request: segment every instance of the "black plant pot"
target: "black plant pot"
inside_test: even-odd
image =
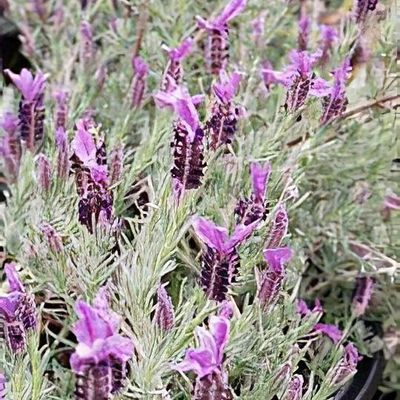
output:
[[[395,400],[396,393],[384,394],[377,389],[381,381],[383,371],[385,364],[384,356],[382,351],[379,352],[375,353],[373,357],[364,357],[359,363],[357,372],[351,381],[335,395],[334,400]]]

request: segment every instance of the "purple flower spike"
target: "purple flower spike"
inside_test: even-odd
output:
[[[8,75],[20,92],[22,96],[19,107],[19,121],[20,137],[25,143],[28,150],[33,151],[36,145],[38,145],[43,141],[44,131],[44,98],[45,82],[48,75],[38,72],[34,77],[28,69],[23,69],[19,75],[13,73],[9,70],[4,70]]]
[[[132,85],[132,99],[131,103],[134,108],[138,107],[141,105],[146,89],[146,85],[147,77],[149,72],[149,68],[142,58],[137,56],[138,57],[133,58],[132,62],[132,66],[134,71],[134,75]]]
[[[162,330],[167,331],[171,330],[174,325],[174,310],[173,305],[171,299],[163,285],[160,285],[157,291],[157,301],[156,310],[155,314],[154,319],[156,323]]]
[[[18,125],[18,119],[13,113],[6,112],[4,115],[0,125],[6,134],[2,137],[1,142],[0,149],[0,153],[3,157],[6,170],[9,176],[11,182],[15,181],[17,177],[19,169],[21,157],[21,143],[17,133]]]
[[[220,302],[224,301],[229,287],[236,277],[239,264],[239,260],[236,248],[248,238],[256,227],[257,222],[247,225],[238,225],[230,238],[226,229],[218,226],[206,219],[199,217],[195,217],[193,223],[194,229],[197,235],[205,244],[205,248],[202,253],[202,269],[200,281],[203,288],[208,298],[216,300]]]
[[[6,388],[7,381],[4,375],[5,374],[0,373],[0,400],[6,400],[7,393]]]
[[[205,127],[207,133],[209,137],[210,147],[214,150],[223,145],[232,143],[237,129],[237,123],[240,113],[239,107],[233,104],[232,100],[239,86],[241,78],[241,74],[236,71],[229,76],[225,70],[220,70],[220,81],[213,86],[213,90],[216,100],[212,107],[211,115],[210,119],[206,122]]]
[[[68,93],[63,90],[59,90],[54,93],[54,97],[56,101],[56,114],[55,118],[56,122],[56,130],[60,127],[66,129],[67,116],[68,112]]]
[[[177,86],[182,84],[183,77],[183,73],[182,60],[189,55],[192,50],[193,40],[192,38],[187,38],[177,47],[172,49],[166,46],[162,48],[168,52],[169,60],[162,78],[161,86],[161,90],[165,92],[169,92],[173,90]]]
[[[284,264],[291,260],[292,254],[292,250],[287,247],[282,248],[270,249],[264,250],[264,256],[268,265],[268,270],[261,272],[256,269],[256,276],[258,291],[258,298],[263,309],[265,311],[277,302],[282,283],[285,276]]]
[[[328,337],[335,343],[339,342],[342,338],[343,335],[341,330],[335,325],[319,323],[315,325],[313,330],[316,332],[319,332]]]
[[[360,357],[356,348],[352,343],[345,346],[345,351],[343,359],[339,363],[333,372],[332,385],[341,385],[353,376],[357,371],[357,364],[361,357]]]
[[[94,53],[95,49],[93,39],[93,33],[91,25],[88,21],[82,21],[80,25],[81,52],[80,55],[83,62],[87,64],[94,59]]]
[[[250,168],[250,172],[252,183],[252,194],[250,198],[239,199],[237,206],[236,204],[235,212],[237,219],[237,223],[242,223],[247,225],[258,220],[259,221],[266,216],[265,192],[272,169],[271,164],[267,162],[263,165],[256,163],[251,163]]]
[[[55,253],[60,253],[63,249],[63,245],[62,240],[60,236],[56,230],[49,224],[44,222],[40,225],[40,229],[44,236],[51,250]]]
[[[282,240],[286,235],[288,230],[288,217],[285,206],[282,204],[280,204],[276,212],[266,243],[266,248],[276,248],[281,244]]]
[[[339,40],[339,35],[338,31],[334,27],[327,25],[320,25],[320,33],[321,37],[320,42],[320,47],[322,51],[321,62],[322,64],[326,64],[329,60],[330,54],[334,44]]]
[[[122,145],[119,145],[112,151],[111,156],[110,181],[111,185],[115,184],[117,182],[121,179],[123,170],[123,166],[124,154]]]
[[[304,380],[303,376],[297,374],[292,377],[292,379],[289,384],[282,399],[283,400],[301,400],[302,396],[302,392],[303,388]]]
[[[38,182],[40,187],[44,192],[48,192],[50,188],[51,180],[51,168],[49,159],[43,154],[39,154],[37,162],[38,168],[37,174],[38,178]]]
[[[33,296],[27,293],[17,273],[15,263],[9,263],[5,265],[5,271],[9,287],[9,292],[4,296],[0,296],[0,319],[2,323],[3,334],[8,347],[14,353],[21,353],[26,347],[26,337],[29,331],[36,329],[37,324],[36,315],[36,308]]]
[[[218,75],[221,70],[226,68],[229,58],[229,33],[228,22],[230,21],[244,10],[247,0],[231,0],[219,15],[213,20],[207,21],[200,17],[195,17],[200,28],[207,30],[209,34],[206,50],[206,60],[208,68],[212,74]]]
[[[308,16],[304,15],[300,18],[299,23],[298,45],[298,50],[303,51],[307,49],[308,45],[311,28],[311,20]]]
[[[364,23],[369,13],[373,12],[376,8],[378,1],[379,0],[355,0],[354,11],[353,10],[355,21],[359,24],[360,24]]]
[[[321,117],[321,124],[326,124],[330,122],[339,116],[345,111],[348,102],[345,91],[345,85],[350,73],[351,69],[350,65],[350,61],[347,57],[342,65],[333,72],[334,80],[332,88],[327,95],[323,97],[322,101],[323,103],[323,113]]]
[[[69,147],[67,135],[63,127],[60,126],[57,130],[55,140],[56,138],[57,154],[57,174],[58,178],[65,181],[68,177],[70,167],[69,156]]]
[[[185,355],[185,359],[173,368],[181,372],[194,371],[197,375],[196,383],[194,391],[194,399],[199,400],[203,399],[205,393],[214,393],[212,398],[225,399],[230,399],[231,392],[226,382],[226,376],[223,370],[223,355],[226,344],[229,339],[229,334],[230,324],[228,319],[220,316],[211,316],[209,319],[209,331],[202,327],[196,328],[196,335],[199,343],[199,347],[195,349],[188,349]]]
[[[109,310],[102,296],[97,300],[99,307],[93,307],[81,300],[76,303],[75,309],[79,319],[74,326],[73,330],[78,340],[78,344],[70,359],[71,367],[77,376],[75,394],[78,398],[87,400],[96,399],[109,400],[112,394],[119,392],[123,388],[126,375],[126,363],[133,355],[134,348],[132,341],[128,338],[119,334],[119,323],[116,323],[115,313]]]
[[[365,276],[367,277],[359,277],[357,278],[355,294],[354,294],[352,306],[353,306],[353,313],[356,317],[360,317],[364,314],[372,296],[373,291],[374,287],[374,281],[371,277]]]
[[[171,174],[173,179],[173,188],[175,196],[179,201],[186,191],[198,188],[201,184],[201,179],[203,176],[203,171],[206,165],[204,161],[204,150],[203,141],[204,133],[200,125],[198,113],[193,99],[186,88],[182,86],[177,86],[173,92],[158,92],[154,97],[155,102],[158,107],[168,107],[173,109],[178,116],[174,126],[174,137],[172,142],[174,165],[171,170]],[[196,101],[201,99],[196,95]]]

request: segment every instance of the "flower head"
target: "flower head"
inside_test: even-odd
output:
[[[219,82],[213,85],[213,90],[216,97],[221,103],[229,103],[233,98],[239,86],[241,79],[242,74],[237,71],[234,72],[229,76],[225,70],[221,70],[219,76]]]
[[[145,93],[147,81],[147,77],[149,72],[149,67],[141,57],[137,56],[132,59],[132,64],[134,75],[132,85],[132,100],[131,102],[133,107],[139,107],[143,99]]]
[[[262,307],[265,310],[275,304],[278,299],[279,294],[285,274],[284,265],[285,263],[289,262],[293,254],[291,249],[287,247],[282,247],[284,248],[265,249],[263,253],[268,266],[267,270],[261,272],[256,269],[256,276],[258,292],[257,296]]]
[[[98,393],[99,398],[110,398],[105,397],[117,392],[122,388],[126,373],[126,362],[132,357],[134,349],[132,341],[128,338],[118,333],[120,321],[119,317],[109,309],[104,293],[100,293],[100,298],[96,299],[97,305],[92,306],[80,300],[76,304],[75,309],[79,319],[72,329],[78,340],[78,344],[70,360],[72,369],[78,375],[76,393],[80,393],[82,398],[90,399],[93,393]],[[94,376],[101,378],[96,382],[92,380]]]
[[[205,218],[195,217],[193,221],[193,226],[197,236],[202,240],[205,246],[202,255],[202,261],[201,284],[205,292],[209,298],[219,301],[225,300],[228,289],[230,285],[235,279],[239,262],[238,256],[236,248],[248,238],[255,229],[257,222],[247,225],[238,225],[232,235],[229,237],[227,229],[218,226]]]
[[[7,345],[13,353],[18,353],[24,350],[26,346],[26,335],[30,330],[34,330],[37,324],[34,297],[27,293],[23,284],[19,277],[14,263],[9,263],[4,266],[9,288],[9,291],[6,296],[0,296],[0,319],[2,320],[4,335]]]
[[[248,198],[240,199],[235,209],[235,213],[237,217],[237,222],[247,225],[257,220],[261,219],[266,215],[265,194],[266,189],[272,169],[271,164],[267,162],[263,165],[254,162],[250,164],[250,171],[252,186],[252,195]]]
[[[280,204],[277,209],[272,224],[266,243],[266,248],[275,248],[279,246],[282,240],[286,236],[288,229],[288,217],[286,209],[284,205]]]
[[[298,45],[298,50],[303,51],[307,49],[308,45],[311,28],[311,20],[308,16],[304,15],[300,18],[299,23]]]
[[[222,368],[224,350],[229,338],[230,323],[227,318],[220,316],[211,316],[209,319],[209,330],[202,327],[197,327],[195,332],[199,343],[199,347],[195,349],[188,349],[186,352],[185,359],[174,368],[180,371],[184,372],[190,370],[195,372],[200,379],[215,372],[221,372]]]
[[[38,155],[37,164],[37,170],[38,182],[40,187],[44,192],[48,192],[50,188],[51,180],[51,167],[49,159],[43,154],[42,153]]]
[[[21,74],[16,74],[11,71],[7,69],[5,71],[22,95],[25,100],[29,101],[33,101],[37,100],[42,94],[44,92],[45,84],[48,74],[44,74],[39,71],[34,77],[30,71],[24,68],[20,73]]]
[[[341,385],[344,383],[356,373],[358,361],[361,359],[355,346],[351,342],[345,346],[343,359],[341,359],[336,367],[333,371],[331,381],[331,385]]]
[[[282,400],[301,400],[302,396],[302,392],[304,381],[304,379],[302,375],[297,374],[292,377],[292,379],[288,385],[283,397],[282,396]]]
[[[162,49],[166,50],[170,59],[176,61],[181,60],[189,55],[192,50],[193,42],[193,38],[190,37],[182,41],[177,47],[173,48],[172,49],[164,45]]]
[[[154,319],[157,325],[162,329],[166,331],[171,330],[174,325],[174,310],[173,305],[171,299],[163,285],[159,285],[157,292],[157,299],[156,310],[155,314]]]
[[[339,34],[336,28],[329,25],[320,25],[319,30],[320,28],[320,40],[319,45],[322,52],[321,61],[324,65],[328,61],[330,52],[334,45],[339,39]]]

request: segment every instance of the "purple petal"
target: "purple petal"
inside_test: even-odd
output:
[[[389,191],[384,198],[384,207],[389,210],[400,210],[400,196],[391,191]]]
[[[327,336],[335,343],[339,342],[341,340],[342,336],[342,332],[337,326],[332,324],[327,324],[319,323],[314,326],[314,331],[319,332]]]
[[[357,364],[360,359],[357,349],[352,343],[350,343],[345,346],[345,359],[348,364],[357,365]]]
[[[47,74],[43,74],[39,71],[34,77],[30,71],[24,68],[20,74],[14,74],[8,69],[4,71],[10,78],[26,100],[33,101],[38,95],[44,91],[45,82],[48,76]]]
[[[225,247],[225,244],[228,239],[228,233],[226,229],[222,227],[216,226],[213,222],[201,217],[193,217],[193,227],[195,231],[197,236],[206,244],[211,247],[219,251],[224,251]]]
[[[296,312],[301,316],[305,316],[311,313],[311,311],[304,300],[302,299],[297,299],[296,304]]]
[[[219,83],[213,84],[213,90],[215,94],[222,103],[227,103],[231,101],[235,94],[239,86],[242,74],[236,71],[229,76],[225,70],[221,70],[219,77],[220,78]]]
[[[284,248],[265,249],[263,253],[266,261],[271,268],[276,272],[282,273],[283,269],[283,265],[288,262],[292,258],[293,254],[292,250],[287,247],[282,247]]]
[[[217,349],[216,360],[218,364],[222,364],[224,348],[229,339],[229,335],[230,325],[229,320],[223,317],[219,316],[210,316],[209,321],[210,331],[213,336],[215,340],[216,348]]]
[[[247,0],[231,0],[222,11],[218,17],[214,20],[214,24],[220,26],[224,25],[242,12],[246,6]]]
[[[288,88],[291,86],[294,74],[293,70],[277,71],[273,70],[269,68],[262,68],[261,71],[264,81],[267,81],[269,86],[271,83],[280,84]]]
[[[268,162],[263,165],[259,163],[251,163],[250,167],[250,171],[252,183],[253,194],[256,200],[263,202],[264,200],[266,187],[272,170],[272,165]]]
[[[214,337],[211,332],[210,332],[206,329],[203,327],[198,327],[195,329],[195,333],[198,339],[199,343],[199,349],[203,349],[209,351],[212,355],[214,364],[215,363],[217,362],[218,353],[219,355],[218,350],[216,342]]]
[[[19,292],[15,292],[10,294],[6,297],[0,297],[0,314],[4,314],[3,315],[6,319],[13,320],[15,317],[17,311],[20,306],[22,301],[23,301],[24,295]]]
[[[192,51],[193,39],[191,38],[187,38],[177,47],[173,49],[169,50],[169,56],[172,60],[177,61],[179,61],[186,57]]]
[[[212,355],[208,350],[198,349],[189,349],[186,353],[185,358],[182,362],[173,367],[175,369],[182,372],[189,371],[193,371],[197,374],[200,379],[212,373],[217,367],[213,364],[213,359]]]
[[[111,336],[115,333],[111,324],[102,319],[99,314],[97,310],[86,303],[80,300],[75,304],[75,310],[77,314],[80,319],[75,323],[73,330],[77,338],[80,342],[84,343],[89,346],[93,344],[96,339],[104,339]]]
[[[225,247],[225,251],[228,251],[233,248],[244,242],[253,232],[256,228],[259,223],[259,219],[247,225],[241,224],[235,227],[235,229],[229,240],[226,244]]]
[[[24,293],[25,291],[24,287],[16,269],[16,264],[13,262],[9,263],[6,263],[4,267],[4,268],[9,286],[11,290],[12,291],[16,291]]]
[[[338,31],[334,27],[327,25],[322,25],[318,28],[320,28],[320,32],[322,41],[324,46],[330,46],[339,39],[339,35]]]
[[[95,160],[96,156],[96,147],[94,139],[91,133],[87,131],[85,125],[84,120],[80,119],[76,124],[77,130],[75,137],[71,142],[71,146],[77,157],[85,164],[89,164]]]

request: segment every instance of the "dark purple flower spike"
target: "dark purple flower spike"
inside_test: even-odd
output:
[[[191,348],[186,351],[185,358],[182,362],[173,367],[180,372],[194,371],[197,376],[193,399],[198,400],[206,399],[217,400],[231,399],[231,392],[227,384],[226,374],[223,370],[223,360],[224,350],[229,338],[230,323],[228,319],[220,316],[211,316],[209,319],[209,331],[202,327],[197,327],[195,332],[199,343],[199,347],[195,349]]]
[[[330,122],[342,114],[345,110],[347,106],[348,102],[346,95],[345,88],[346,82],[349,76],[351,69],[350,65],[350,61],[347,57],[342,65],[333,72],[334,80],[332,88],[328,92],[326,96],[324,96],[322,100],[323,104],[323,113],[320,120],[322,124],[326,124]]]
[[[74,139],[72,145],[74,165],[73,166],[76,177],[76,183],[78,192],[80,199],[78,204],[79,220],[91,233],[93,230],[93,224],[98,224],[105,227],[111,227],[113,220],[112,212],[113,198],[112,193],[109,189],[109,180],[106,162],[106,155],[104,142],[100,141],[95,141],[84,119],[77,122],[77,131]]]
[[[205,218],[195,217],[193,221],[193,226],[196,234],[205,246],[202,253],[202,268],[200,280],[202,286],[208,298],[221,302],[225,300],[229,287],[236,277],[239,264],[239,259],[237,251],[237,247],[247,239],[255,229],[257,222],[247,225],[238,225],[230,238],[226,229],[218,226]]]
[[[131,105],[135,108],[140,106],[141,104],[146,90],[147,78],[149,72],[149,68],[142,58],[137,56],[132,59],[132,65],[134,73],[132,84],[132,96]]]
[[[206,49],[206,61],[209,71],[213,74],[218,75],[221,70],[225,69],[229,60],[229,29],[228,22],[230,21],[244,10],[247,0],[231,0],[219,15],[212,20],[207,21],[197,15],[196,19],[199,27],[206,30],[208,33],[208,41]]]
[[[339,363],[333,372],[331,380],[332,386],[336,385],[340,385],[346,382],[350,378],[357,372],[357,364],[361,357],[360,357],[356,348],[351,342],[345,346],[344,352],[344,356]]]
[[[360,24],[364,23],[369,13],[373,12],[375,10],[378,3],[378,0],[355,0],[354,11],[353,10],[354,14],[355,21],[359,24]]]
[[[282,203],[278,207],[273,219],[266,243],[266,248],[275,248],[280,246],[282,239],[286,236],[288,229],[288,224],[289,224],[287,212],[285,207]]]
[[[45,114],[44,101],[45,82],[47,78],[47,74],[43,74],[39,72],[34,76],[26,69],[22,69],[21,74],[15,74],[9,70],[5,70],[9,77],[20,92],[22,96],[19,106],[19,122],[20,138],[25,144],[28,150],[33,151],[42,143],[44,135],[44,118]]]
[[[353,310],[353,314],[357,317],[364,315],[367,308],[371,299],[374,287],[374,280],[370,277],[366,276],[362,276],[357,278],[356,283],[356,289],[353,298],[352,306]]]
[[[284,248],[268,249],[264,250],[264,256],[268,266],[267,270],[261,272],[256,269],[256,275],[258,294],[257,294],[260,304],[264,311],[273,306],[277,302],[285,274],[284,264],[290,261],[292,257],[292,250],[287,247],[282,247]]]
[[[322,55],[321,51],[311,54],[306,51],[300,51],[294,50],[289,55],[291,63],[283,72],[263,69],[263,73],[268,73],[277,83],[281,84],[287,88],[285,108],[288,112],[294,112],[300,109],[305,103],[309,95],[320,97],[326,96],[329,92],[329,87],[326,81],[321,78],[316,78],[313,72],[313,68]]]
[[[126,365],[129,359],[133,357],[134,348],[132,340],[118,333],[121,319],[109,309],[107,299],[102,291],[99,296],[95,301],[94,307],[80,300],[76,304],[75,309],[79,319],[74,326],[73,331],[78,340],[78,344],[70,360],[72,369],[76,375],[76,387],[75,392],[76,398],[84,400],[109,400],[113,394],[117,393],[125,386],[126,372]]]
[[[200,125],[199,117],[195,105],[199,103],[203,98],[203,96],[190,96],[188,91],[185,87],[179,86],[169,93],[165,92],[158,92],[154,97],[157,106],[161,108],[166,107],[172,108],[178,117],[174,125],[174,138],[172,144],[174,164],[171,173],[173,180],[173,188],[175,196],[179,201],[186,191],[198,188],[201,184],[201,179],[203,176],[203,171],[206,165],[204,161],[203,130]]]
[[[236,219],[238,224],[243,223],[244,225],[248,225],[256,221],[260,221],[261,219],[265,218],[266,214],[265,193],[266,189],[272,169],[271,164],[267,162],[263,165],[256,163],[251,163],[250,168],[250,172],[252,184],[252,195],[248,198],[240,199],[235,208]]]
[[[210,148],[214,150],[221,146],[232,143],[237,129],[237,123],[240,112],[239,107],[235,105],[232,101],[236,93],[240,83],[241,78],[241,74],[236,71],[230,75],[227,74],[225,70],[220,70],[219,82],[213,85],[213,90],[216,101],[214,103],[212,107],[210,119],[206,122],[205,127],[210,144]]]
[[[21,353],[26,347],[27,334],[31,331],[35,330],[37,325],[36,312],[36,308],[33,296],[27,293],[19,277],[14,263],[7,263],[4,267],[9,287],[9,292],[4,296],[0,296],[0,321],[3,327],[3,334],[7,345],[13,353]]]
[[[171,299],[163,285],[159,285],[157,292],[157,301],[155,314],[154,319],[158,327],[165,331],[168,331],[172,329],[174,325],[174,320],[175,318],[173,305]]]
[[[111,153],[110,179],[110,184],[112,185],[116,183],[121,179],[123,170],[124,153],[122,145],[118,145]]]
[[[193,42],[193,38],[186,38],[178,47],[171,49],[164,45],[163,48],[168,54],[169,60],[165,69],[162,79],[161,86],[161,90],[165,92],[169,92],[175,89],[175,87],[181,85],[183,80],[183,73],[182,60],[188,56],[192,50]]]

